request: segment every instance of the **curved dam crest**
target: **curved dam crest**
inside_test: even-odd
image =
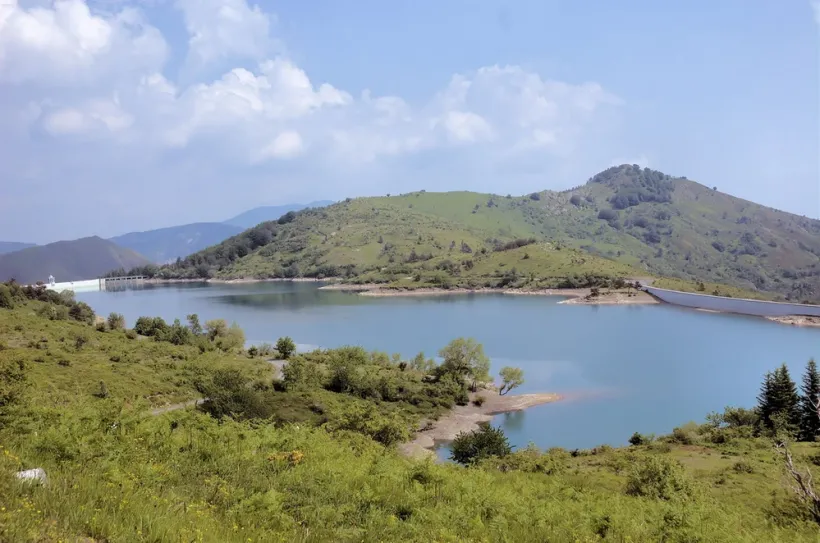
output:
[[[645,285],[644,290],[664,302],[685,307],[731,313],[768,317],[780,317],[794,315],[820,317],[820,305],[813,305],[735,298],[731,298],[704,294],[690,293],[659,288]]]

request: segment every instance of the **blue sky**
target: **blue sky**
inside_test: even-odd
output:
[[[114,0],[15,1],[0,8],[0,165],[0,239],[44,242],[95,234],[104,236],[201,220],[222,220],[256,205],[402,192],[464,189],[508,193],[572,187],[613,163],[635,162],[777,208],[814,217],[820,216],[820,153],[818,17],[810,1],[722,0],[718,2],[421,0],[413,2],[337,1],[154,0],[131,3]]]

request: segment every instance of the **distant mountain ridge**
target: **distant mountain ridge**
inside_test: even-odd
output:
[[[356,198],[315,210],[302,210],[284,220],[264,223],[218,245],[188,257],[180,265],[163,268],[160,275],[171,277],[316,277],[341,276],[362,281],[378,280],[411,287],[442,284],[502,286],[544,285],[544,273],[571,275],[591,263],[575,256],[567,267],[560,247],[579,249],[594,257],[629,266],[635,273],[726,285],[796,301],[820,301],[820,221],[777,210],[737,198],[689,180],[634,165],[621,165],[603,171],[571,190],[538,192],[517,197],[467,192],[429,193],[422,191],[389,197]],[[506,246],[543,243],[539,250],[507,251]],[[606,269],[606,264],[595,265],[594,270]]]
[[[111,238],[109,240],[120,246],[131,249],[148,258],[156,264],[162,264],[172,262],[178,258],[182,258],[216,244],[242,232],[243,228],[228,224],[203,222],[150,230],[142,232],[133,232]]]
[[[36,246],[36,244],[30,243],[18,242],[0,241],[0,255],[9,253]]]
[[[328,200],[321,201],[315,201],[308,204],[300,204],[296,203],[277,206],[261,206],[244,212],[230,219],[223,221],[226,224],[237,226],[243,229],[251,228],[261,223],[278,219],[287,213],[293,211],[298,211],[308,208],[318,208],[328,206],[335,202]]]
[[[111,270],[121,268],[130,269],[151,264],[150,260],[130,249],[120,247],[111,241],[94,236],[70,241],[61,241],[41,246],[35,246],[0,256],[0,281],[14,279],[21,283],[34,283],[38,281],[46,282],[52,274],[57,282],[62,282],[96,278],[102,276]]]
[[[321,207],[333,203],[330,201],[318,201],[308,204],[289,204],[278,206],[264,206],[251,209],[221,223],[211,222],[200,222],[138,232],[133,232],[109,238],[115,243],[123,247],[129,248],[145,256],[157,264],[165,264],[190,255],[222,242],[246,230],[266,221],[275,220],[292,211],[297,211],[310,207]]]

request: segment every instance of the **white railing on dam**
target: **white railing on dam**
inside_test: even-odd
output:
[[[45,284],[46,288],[52,290],[59,292],[66,290],[79,291],[97,291],[102,289],[101,283],[101,279],[95,279],[91,280],[81,280],[68,282],[48,283]]]
[[[80,291],[86,292],[91,291],[98,291],[116,288],[124,288],[129,286],[140,285],[144,284],[145,276],[128,276],[126,277],[120,277],[102,278],[87,280],[81,280],[69,282],[51,283],[46,283],[45,288],[60,292],[65,290]]]
[[[649,293],[664,302],[687,307],[732,313],[769,317],[793,315],[808,316],[820,316],[820,305],[811,305],[724,297],[705,294],[692,293],[663,289],[644,285],[644,289]]]

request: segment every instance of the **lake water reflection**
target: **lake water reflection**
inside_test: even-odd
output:
[[[289,335],[302,347],[356,345],[411,357],[421,350],[431,356],[454,337],[473,337],[483,344],[495,371],[506,364],[524,368],[526,383],[516,392],[557,392],[566,396],[564,401],[497,417],[494,422],[504,427],[514,445],[521,447],[531,442],[541,447],[585,448],[601,444],[623,445],[632,433],[665,433],[690,420],[702,421],[707,413],[731,405],[752,406],[764,373],[785,361],[797,379],[809,357],[820,355],[820,330],[791,327],[756,318],[700,312],[663,305],[605,307],[557,304],[560,298],[490,294],[381,298],[365,297],[343,292],[318,290],[316,283],[149,285],[131,291],[77,293],[77,298],[90,304],[100,314],[123,313],[130,325],[141,315],[161,316],[169,321],[196,312],[202,321],[219,317],[241,324],[250,342],[273,342],[280,336]]]

